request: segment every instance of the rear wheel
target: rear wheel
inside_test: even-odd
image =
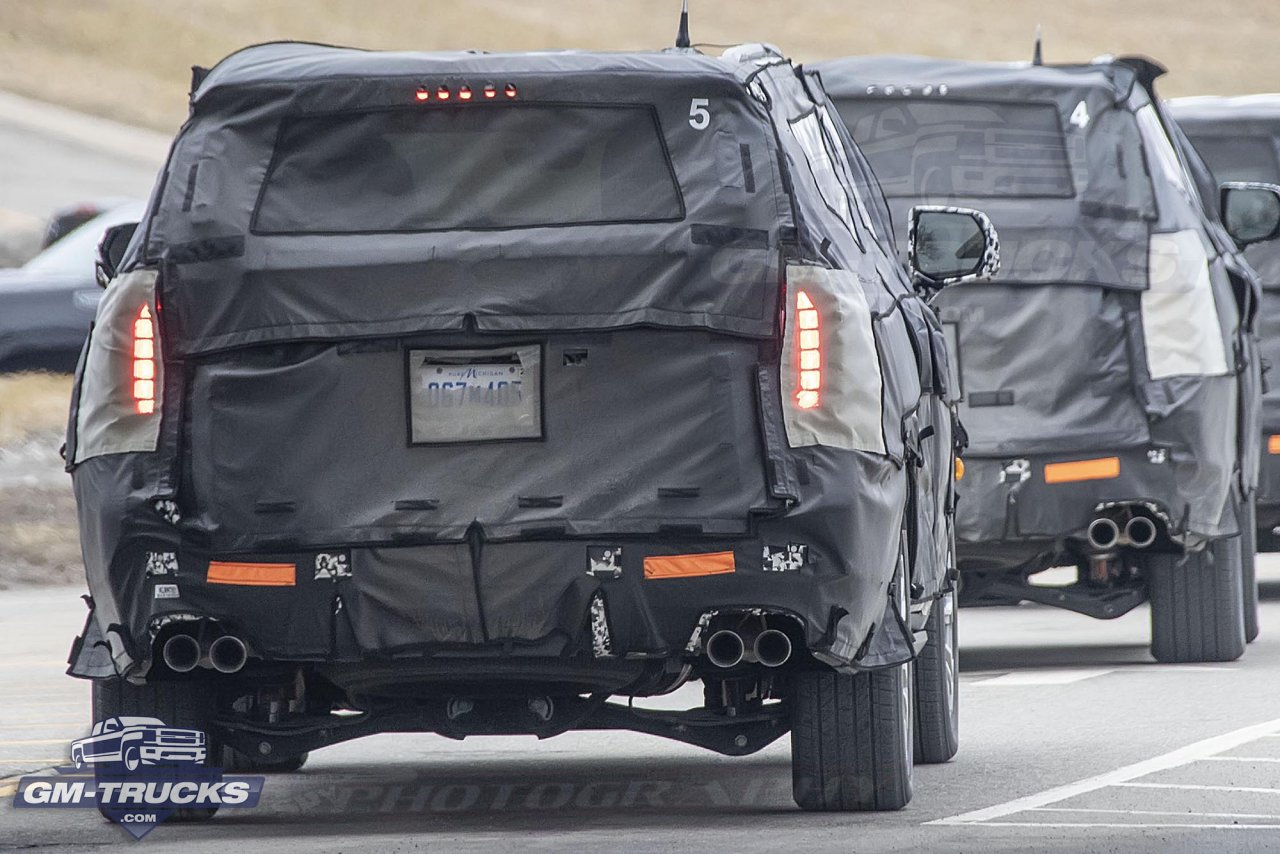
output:
[[[1158,661],[1174,663],[1236,660],[1243,654],[1245,646],[1243,571],[1240,536],[1215,540],[1200,552],[1184,556],[1157,553],[1143,556],[1143,566],[1147,576],[1151,602],[1152,654]]]
[[[214,709],[208,704],[210,693],[204,685],[197,681],[159,682],[137,685],[118,678],[94,680],[92,687],[92,713],[94,723],[110,717],[128,716],[157,718],[170,726],[200,730],[206,733],[207,749],[205,764],[214,764],[219,752],[208,732]],[[200,821],[210,819],[218,810],[214,808],[187,808],[175,810],[171,820],[184,821]]]
[[[828,670],[800,671],[794,681],[792,704],[792,768],[794,800],[802,809],[818,811],[880,811],[901,809],[911,800],[913,777],[913,694],[912,661],[881,670],[846,675]],[[893,588],[902,615],[907,613],[905,565],[901,563]]]
[[[1240,520],[1242,557],[1242,579],[1245,637],[1246,643],[1251,643],[1259,636],[1258,602],[1259,594],[1256,570],[1256,560],[1258,545],[1258,538],[1255,500],[1251,498],[1247,503],[1245,512]]]
[[[935,602],[927,623],[928,642],[915,663],[915,693],[914,762],[921,764],[936,764],[948,761],[957,754],[959,743],[959,710],[957,593],[954,588]]]
[[[291,757],[273,760],[255,759],[233,748],[225,747],[222,753],[221,767],[225,770],[238,772],[275,773],[290,773],[300,770],[305,764],[309,757],[309,753],[304,753]]]

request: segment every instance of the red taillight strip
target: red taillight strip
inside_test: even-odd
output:
[[[805,291],[797,291],[796,304],[798,383],[795,398],[797,406],[802,409],[813,409],[819,405],[822,382],[821,336],[818,310]]]
[[[154,322],[149,306],[144,303],[134,323],[133,335],[132,386],[136,412],[143,415],[153,414],[155,407],[155,387],[156,371]]]

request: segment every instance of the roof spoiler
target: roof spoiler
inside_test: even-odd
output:
[[[1141,56],[1123,56],[1117,58],[1116,62],[1128,66],[1135,72],[1137,80],[1150,95],[1155,100],[1154,87],[1155,80],[1167,73],[1167,68],[1159,63],[1147,57]]]

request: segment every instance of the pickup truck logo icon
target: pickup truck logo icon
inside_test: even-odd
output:
[[[71,742],[71,759],[76,768],[102,763],[119,763],[132,772],[144,765],[202,764],[206,757],[206,737],[203,731],[171,727],[155,717],[109,717],[95,724],[90,735]]]

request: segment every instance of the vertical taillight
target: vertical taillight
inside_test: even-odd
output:
[[[148,305],[143,304],[134,322],[132,371],[133,383],[132,387],[136,413],[146,415],[152,414],[155,410],[156,388],[156,363],[155,330],[152,314]]]
[[[805,291],[796,292],[797,352],[798,372],[798,387],[795,393],[796,405],[802,409],[811,409],[819,406],[822,380],[821,338],[819,312]]]

